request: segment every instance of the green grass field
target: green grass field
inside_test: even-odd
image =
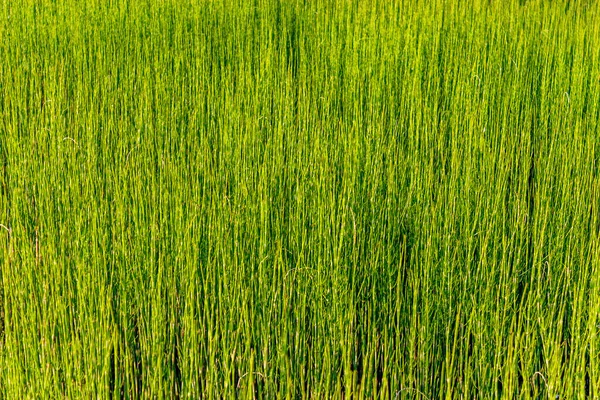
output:
[[[599,399],[600,391],[600,4],[594,1],[324,0],[0,0],[0,399],[50,398],[365,399]]]

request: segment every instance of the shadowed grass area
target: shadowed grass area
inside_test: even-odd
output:
[[[87,1],[16,0],[0,2],[0,398],[380,398],[384,399],[491,398],[595,398],[600,396],[600,131],[600,6],[592,1],[318,1],[133,0]]]

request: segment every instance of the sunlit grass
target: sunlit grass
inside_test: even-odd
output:
[[[0,397],[5,398],[507,398],[597,398],[600,394],[600,129],[600,22],[598,5],[590,1],[364,1],[87,1],[16,0],[0,2]]]

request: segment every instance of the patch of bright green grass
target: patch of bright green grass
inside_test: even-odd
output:
[[[432,399],[443,398],[597,398],[600,394],[600,103],[600,7],[592,1],[317,1],[132,1],[17,0],[0,3],[0,398],[333,398]]]

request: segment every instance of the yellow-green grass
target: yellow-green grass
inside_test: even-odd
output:
[[[554,399],[598,398],[600,394],[600,129],[600,6],[594,1],[574,1],[212,0],[4,0],[0,10],[0,398],[209,398]]]

